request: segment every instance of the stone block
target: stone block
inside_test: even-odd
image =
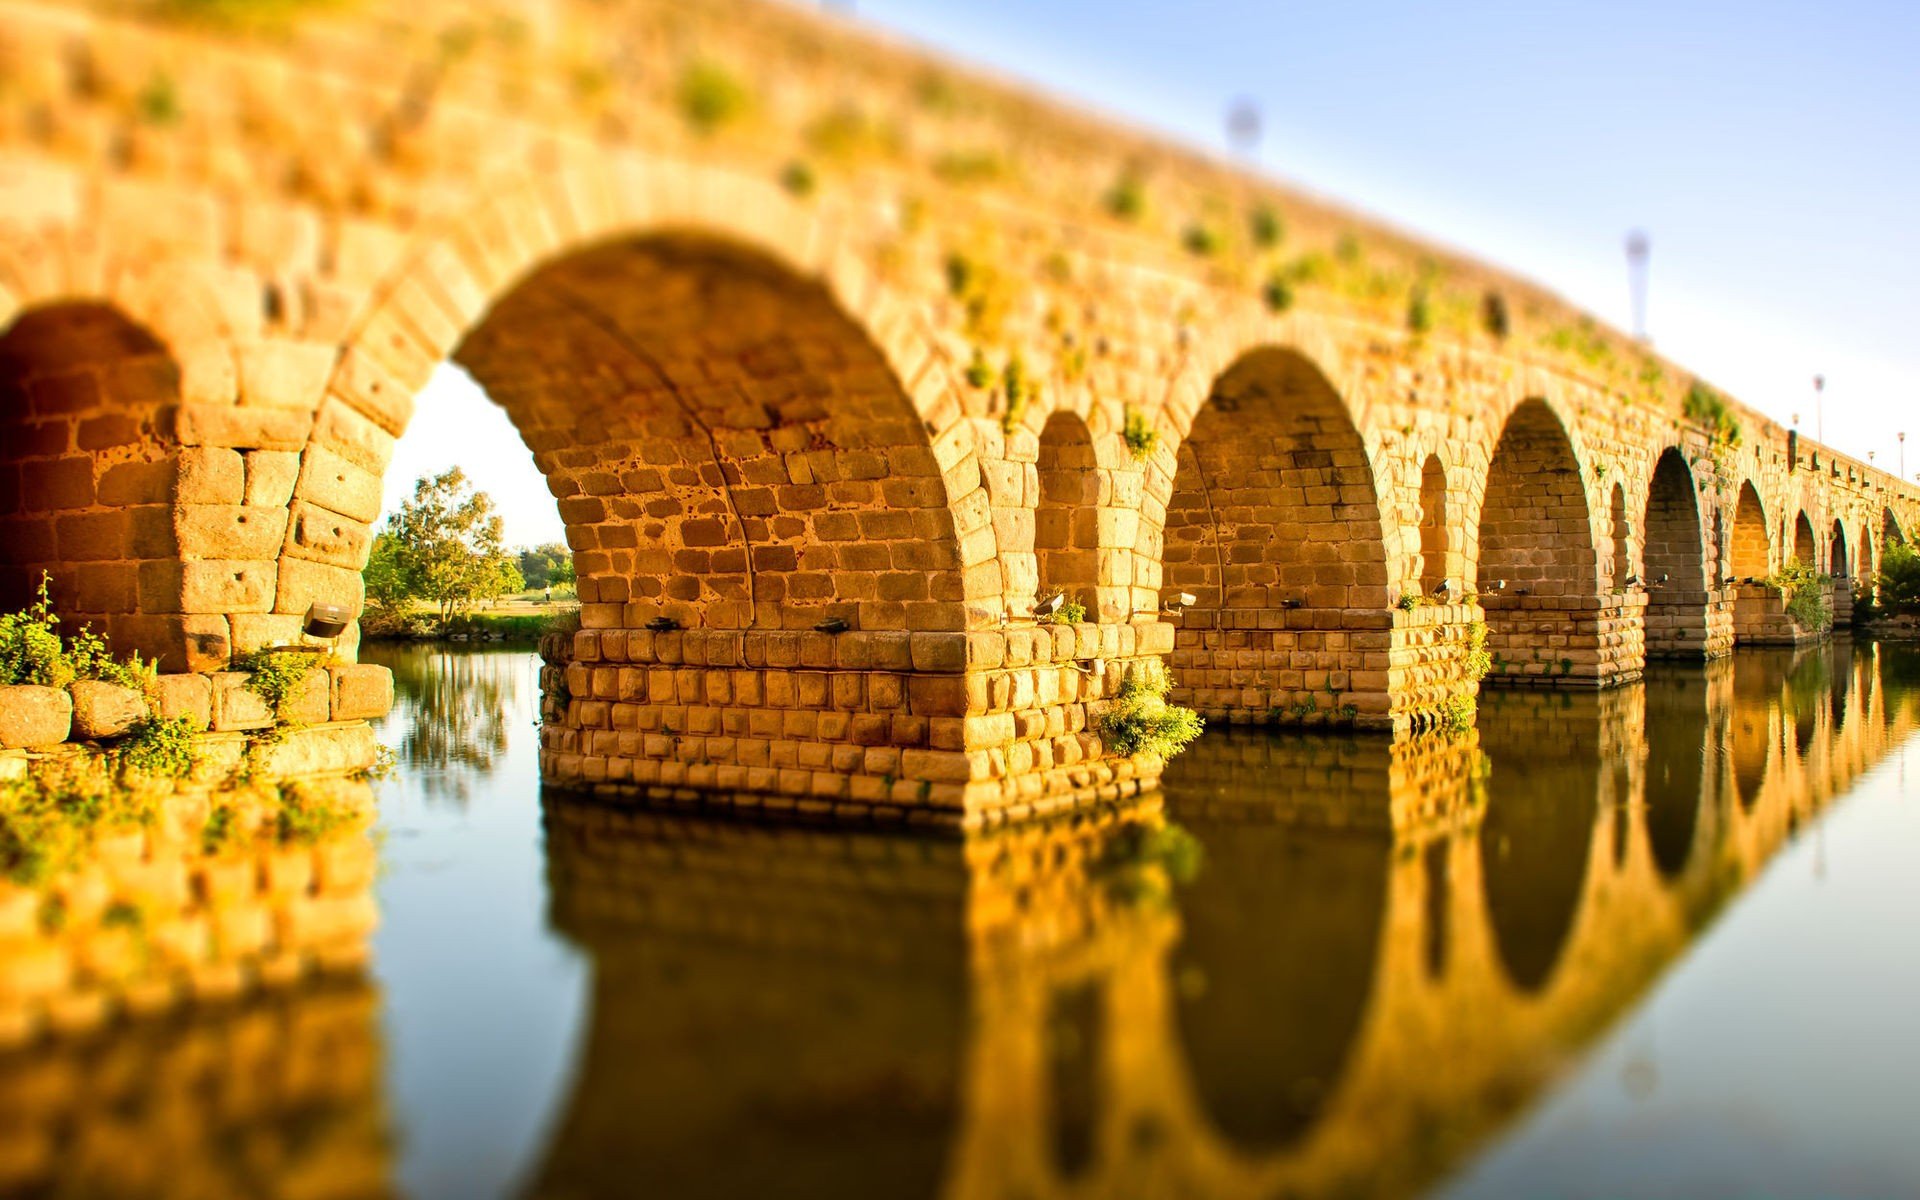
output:
[[[342,606],[358,613],[364,598],[364,584],[361,572],[344,567],[289,557],[279,563],[277,596],[274,607],[277,613],[303,616],[314,602]]]
[[[171,498],[183,504],[238,505],[244,494],[245,472],[241,455],[235,450],[218,446],[185,446],[178,451]]]
[[[384,716],[393,708],[394,686],[391,672],[387,667],[371,664],[330,667],[332,679],[332,697],[331,720],[336,721],[367,720]]]
[[[72,704],[72,736],[77,739],[96,740],[121,736],[148,716],[148,701],[139,690],[99,680],[80,680],[68,688]]]
[[[287,509],[233,504],[205,505],[184,503],[176,506],[173,515],[173,525],[179,551],[185,558],[262,562],[273,562],[279,557],[287,525]]]
[[[300,455],[291,451],[253,450],[245,453],[246,479],[243,503],[250,506],[283,507],[290,502],[300,469]]]
[[[194,732],[202,732],[210,728],[212,711],[212,685],[207,676],[199,674],[168,674],[157,677],[152,690],[153,708],[156,714],[163,719],[186,719]]]
[[[72,726],[73,703],[67,692],[60,689],[30,685],[0,686],[0,749],[35,748],[56,745],[67,740]]]
[[[281,715],[285,720],[302,725],[322,724],[328,721],[331,705],[329,671],[316,668],[309,672],[287,697]]]
[[[219,732],[243,731],[271,727],[275,722],[275,715],[263,698],[247,687],[251,674],[239,671],[221,671],[209,675],[212,691],[212,728]]]

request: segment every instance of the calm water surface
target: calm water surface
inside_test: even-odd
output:
[[[1598,695],[1498,693],[1484,697],[1475,736],[1390,747],[1382,740],[1216,730],[1171,767],[1163,794],[1121,809],[956,843],[618,810],[540,794],[535,768],[536,660],[518,651],[374,647],[365,654],[394,668],[401,702],[383,728],[403,767],[383,788],[375,968],[353,1031],[284,1055],[323,1054],[357,1036],[379,1063],[354,1127],[377,1126],[383,1187],[414,1196],[1144,1197],[1393,1196],[1912,1196],[1920,1183],[1920,777],[1920,651],[1845,642],[1813,652],[1753,652]],[[266,1168],[262,1191],[332,1193]]]

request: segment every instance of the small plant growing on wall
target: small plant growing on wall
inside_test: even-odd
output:
[[[1508,307],[1503,295],[1496,291],[1487,291],[1483,297],[1481,312],[1482,325],[1486,332],[1495,339],[1504,341],[1510,333],[1510,317]]]
[[[1130,409],[1126,412],[1122,436],[1135,460],[1143,460],[1152,454],[1158,443],[1159,433],[1150,427],[1144,415],[1136,410]]]
[[[1115,752],[1125,755],[1144,753],[1166,760],[1178,754],[1202,732],[1203,719],[1192,710],[1167,703],[1166,698],[1172,682],[1162,670],[1140,667],[1131,672],[1099,719],[1100,734]]]
[[[1295,295],[1293,285],[1285,272],[1277,270],[1270,274],[1262,289],[1262,298],[1269,311],[1277,314],[1288,310],[1293,304]]]
[[[1086,620],[1088,612],[1086,605],[1077,601],[1068,600],[1063,602],[1057,610],[1042,614],[1036,618],[1036,624],[1066,625],[1082,623]]]
[[[784,167],[780,176],[781,186],[792,195],[801,198],[811,197],[817,189],[817,178],[811,166],[803,160],[795,160]]]
[[[1218,253],[1221,248],[1223,239],[1213,228],[1203,223],[1197,222],[1188,226],[1182,237],[1182,244],[1189,253],[1199,257],[1210,257]]]
[[[1016,353],[1008,361],[1002,373],[1002,386],[1006,402],[1002,420],[1003,429],[1010,434],[1021,422],[1029,403],[1038,394],[1038,388],[1028,377],[1023,360]]]
[[[1741,427],[1733,417],[1726,400],[1714,389],[1698,380],[1693,380],[1683,401],[1683,415],[1690,421],[1704,428],[1714,442],[1737,447],[1741,438]]]
[[[1409,298],[1406,321],[1409,331],[1416,335],[1423,335],[1431,330],[1433,323],[1432,305],[1426,288],[1422,286],[1414,289]]]
[[[746,89],[727,69],[713,62],[700,62],[691,65],[681,79],[678,91],[678,100],[682,114],[694,129],[703,134],[710,134],[745,114],[749,98]]]
[[[1832,627],[1831,592],[1831,576],[1819,572],[1811,565],[1795,560],[1788,562],[1767,579],[1767,585],[1780,589],[1785,597],[1785,608],[1789,616],[1803,629],[1814,631],[1826,630]]]
[[[1248,217],[1249,236],[1256,247],[1267,249],[1278,245],[1284,238],[1284,223],[1275,209],[1264,204],[1255,208]]]
[[[1146,191],[1144,182],[1136,173],[1129,171],[1120,176],[1105,195],[1103,202],[1106,209],[1111,215],[1121,220],[1134,221],[1144,216],[1146,208]]]

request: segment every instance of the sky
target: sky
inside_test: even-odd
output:
[[[1663,354],[1749,404],[1850,454],[1898,467],[1897,430],[1914,434],[1906,475],[1920,473],[1920,3],[1794,4],[1622,0],[1610,3],[1219,0],[1175,5],[1079,0],[861,0],[837,8],[861,21],[1075,103],[1226,155],[1225,112],[1241,96],[1261,110],[1264,133],[1247,166],[1532,279],[1623,329],[1632,325],[1623,240],[1633,228],[1651,238],[1648,332]],[[458,461],[504,504],[512,542],[560,541],[558,514],[508,423],[455,371],[431,384],[387,479],[391,505],[420,473]],[[1816,423],[1812,377],[1827,377],[1823,411]]]

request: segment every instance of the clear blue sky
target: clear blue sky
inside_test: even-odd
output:
[[[1623,239],[1636,226],[1652,236],[1649,331],[1664,354],[1784,422],[1797,409],[1813,434],[1811,376],[1826,374],[1825,440],[1842,450],[1895,467],[1895,430],[1909,431],[1908,477],[1920,464],[1920,3],[1397,3],[1374,0],[1152,4],[1074,0],[859,0],[853,17],[1118,117],[1224,153],[1224,111],[1236,95],[1255,100],[1265,117],[1259,169],[1525,275],[1623,328],[1630,325]],[[473,414],[449,392],[425,400],[421,425],[462,422]],[[539,526],[525,504],[508,511],[515,540],[558,539],[558,517]],[[431,435],[405,439],[388,495],[409,482]],[[467,459],[487,487],[494,471]]]

